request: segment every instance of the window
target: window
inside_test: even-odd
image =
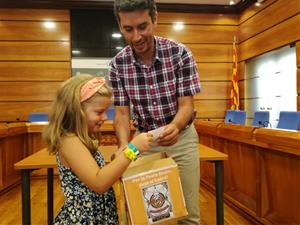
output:
[[[249,119],[246,124],[251,124],[252,118],[255,111],[264,110],[270,111],[270,122],[273,128],[277,126],[280,111],[297,111],[297,81],[296,50],[294,46],[286,46],[284,47],[273,51],[247,61],[245,68],[245,109],[247,112]]]

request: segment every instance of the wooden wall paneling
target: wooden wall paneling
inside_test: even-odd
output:
[[[241,61],[243,62],[238,63],[238,72],[239,80],[238,84],[239,88],[239,98],[240,102],[239,109],[241,109],[241,110],[245,109],[244,107],[244,103],[243,105],[244,101],[242,104],[242,100],[244,99],[245,95],[245,79],[244,81],[245,77],[245,61]],[[246,124],[248,124],[247,122]]]
[[[239,24],[243,23],[244,22],[255,15],[256,14],[261,11],[265,8],[268,7],[275,2],[279,0],[266,0],[262,2],[260,7],[258,7],[254,4],[253,4],[249,7],[244,10],[239,16]]]
[[[240,107],[241,109],[245,109],[245,100],[241,99],[240,100]]]
[[[62,82],[14,82],[13,87],[12,89],[12,85],[8,82],[0,82],[0,101],[49,101],[53,100],[56,93],[56,92],[61,85]]]
[[[28,121],[29,112],[48,112],[50,111],[51,103],[50,101],[40,101],[36,102],[36,101],[30,102],[26,102],[26,101],[22,102],[18,101],[20,102],[0,102],[0,111],[4,113],[0,113],[0,121],[8,121],[6,122],[13,121]]]
[[[298,95],[297,98],[297,111],[300,111],[300,95]]]
[[[23,159],[25,157],[26,139],[26,131],[24,132],[20,132],[20,127],[18,127],[16,132],[14,128],[7,128],[9,129],[8,134],[9,136],[5,138],[4,157],[3,156],[4,170],[4,183],[3,187],[7,187],[14,184],[15,183],[20,179],[20,172],[15,170],[14,168],[14,164],[19,161]]]
[[[214,148],[213,142],[209,141],[210,142],[206,142],[205,140],[207,136],[211,136],[209,138],[210,140],[212,136],[210,135],[215,135],[217,132],[217,127],[222,123],[220,122],[213,122],[209,121],[195,120],[194,125],[195,123],[195,129],[197,130],[198,134],[205,135],[206,135],[205,138],[201,138],[200,141],[200,143]]]
[[[218,134],[219,135],[226,139],[240,142],[247,143],[252,143],[253,135],[254,134],[252,134],[255,129],[257,129],[256,127],[248,126],[242,126],[238,124],[227,124],[223,123],[219,125],[217,130]]]
[[[223,82],[202,82],[201,85],[201,92],[195,95],[194,98],[195,100],[204,99],[211,99],[218,100],[216,99],[222,100],[226,99],[226,96],[229,96],[230,86],[231,82],[227,81]]]
[[[197,63],[198,70],[199,74],[200,81],[227,81],[231,80],[232,74],[232,63]],[[1,67],[1,63],[0,65]]]
[[[290,1],[283,0],[279,0],[270,5],[262,10],[254,16],[250,18],[246,21],[244,23],[240,24],[238,32],[239,36],[238,38],[239,42],[242,42],[249,38],[254,36],[274,26],[291,17],[296,15],[300,11],[300,7],[299,0],[288,0]]]
[[[198,13],[189,13],[169,12],[158,12],[158,20],[159,24],[163,24],[167,23],[172,24],[175,22],[182,22],[185,24],[199,24],[205,25],[209,24],[212,25],[237,25],[238,21],[238,16],[234,14],[220,14]]]
[[[54,41],[58,40],[63,41],[70,41],[70,27],[69,22],[54,22],[55,28],[50,29],[45,27],[45,21],[1,21],[0,24],[0,40],[13,41],[23,41],[27,40],[34,41]]]
[[[288,225],[295,224],[300,224],[299,209],[300,211],[300,194],[298,190],[300,189],[300,157],[299,146],[300,140],[299,132],[287,131],[272,129],[255,128],[250,126],[244,126],[220,123],[216,126],[213,122],[196,121],[196,126],[199,136],[200,143],[204,142],[205,144],[229,155],[228,161],[224,162],[224,198],[227,202],[244,215],[250,216],[253,220],[253,224],[283,224]],[[201,167],[201,183],[213,191],[213,168]]]
[[[5,137],[6,137],[8,133],[7,124],[5,123],[0,123],[0,191],[3,188],[4,184],[4,174],[5,168],[4,157]]]
[[[174,30],[173,25],[165,24],[158,24],[155,33],[156,35],[168,38],[185,44],[192,43],[207,43],[224,44],[233,43],[233,37],[237,32],[237,26],[231,26],[209,25],[185,25],[184,29],[179,31]]]
[[[297,41],[296,44],[296,54],[297,66],[299,69],[300,65],[300,41]]]
[[[47,147],[47,145],[45,141],[44,141],[42,137],[42,133],[44,129],[47,125],[45,124],[39,124],[27,122],[26,124],[27,132],[27,155],[30,155],[42,149],[43,148]]]
[[[194,102],[194,106],[197,112],[196,118],[203,119],[203,118],[212,119],[220,119],[224,120],[225,116],[225,110],[229,108],[229,104],[230,104],[229,100],[195,100]]]
[[[242,61],[238,63],[238,71],[239,81],[240,81],[245,79],[245,61]]]
[[[268,204],[265,205],[270,207],[262,210],[265,214],[261,216],[267,220],[271,221],[275,224],[300,224],[300,218],[299,214],[300,208],[299,201],[300,203],[300,195],[299,191],[300,187],[300,157],[291,157],[287,154],[264,151],[262,152],[264,161],[267,182],[265,184],[267,185],[266,189],[268,190]]]
[[[36,132],[34,133],[28,133],[27,136],[27,150],[26,155],[30,155],[42,149],[43,148],[47,147],[47,144],[43,141],[42,134],[41,132]]]
[[[206,162],[200,162],[200,175],[201,183],[204,182],[205,182],[205,186],[210,188],[214,190],[215,179],[213,178],[215,177],[214,166],[212,163]]]
[[[49,21],[70,21],[70,14],[68,10],[50,9],[19,9],[13,8],[15,9],[5,8],[0,8],[0,20],[8,20],[15,21],[13,20],[30,21],[38,20]]]
[[[8,134],[7,123],[0,123],[0,138],[6,137]]]
[[[28,117],[29,112],[43,112],[48,111],[57,89],[62,82],[71,76],[71,55],[70,32],[70,10],[42,9],[18,9],[6,8],[0,10],[0,48],[0,86],[1,88],[0,107],[3,113],[0,117],[0,121],[26,121]],[[54,22],[55,27],[48,29],[44,26],[46,22]]]
[[[187,46],[192,52],[195,59],[197,63],[214,63],[212,62],[221,63],[225,63],[232,62],[232,44],[187,44]]]
[[[70,52],[70,42],[10,42],[4,41],[0,43],[0,61],[19,61],[17,60],[24,61],[70,61],[71,57]]]
[[[239,81],[239,94],[240,100],[245,99],[245,86],[246,80],[241,80],[243,81]]]
[[[296,157],[300,157],[300,148],[299,150],[300,142],[300,132],[291,131],[287,130],[275,129],[256,129],[254,135],[254,137],[257,142],[266,143],[268,147],[278,151],[288,153]]]
[[[254,214],[255,214],[256,210],[256,199],[257,195],[256,190],[256,153],[250,146],[231,141],[227,141],[224,149],[224,153],[226,153],[230,159],[230,161],[223,163],[227,165],[225,170],[224,183],[226,187],[224,190],[226,195],[230,196],[236,200],[242,205],[244,206]]]
[[[70,62],[29,62],[31,63],[25,62],[0,62],[0,81],[64,81],[71,76]]]
[[[239,48],[240,57],[238,59],[242,61],[258,55],[272,50],[283,46],[296,41],[300,39],[300,14],[297,15],[281,23],[276,26],[269,29],[244,42],[240,43]],[[294,27],[296,29],[290,29]]]

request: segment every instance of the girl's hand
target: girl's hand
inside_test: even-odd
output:
[[[142,153],[149,150],[150,148],[151,143],[153,142],[153,135],[150,133],[141,133],[132,139],[131,143],[137,148],[140,153]]]

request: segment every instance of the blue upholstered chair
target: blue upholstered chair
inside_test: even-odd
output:
[[[278,128],[282,129],[299,130],[300,126],[300,112],[294,111],[281,111],[279,115],[279,121],[277,127]]]
[[[233,121],[234,114],[235,110],[227,110],[226,113],[225,117],[225,121],[223,122],[228,123],[232,123]]]
[[[46,113],[30,113],[29,116],[28,121],[31,122],[47,122],[48,120],[48,114]]]
[[[258,111],[254,113],[254,119],[252,121],[252,126],[263,127],[268,127],[270,115],[269,111]]]
[[[245,125],[246,117],[246,111],[240,110],[236,110],[234,114],[234,116],[233,123],[236,124]]]
[[[225,123],[229,123],[236,124],[245,125],[246,117],[246,111],[240,110],[227,110],[226,113],[225,119]]]
[[[114,108],[110,108],[107,110],[107,114],[108,120],[113,120],[115,112],[115,109]]]

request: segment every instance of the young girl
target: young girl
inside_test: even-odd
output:
[[[118,219],[114,193],[111,187],[120,177],[129,165],[132,160],[135,160],[138,154],[148,150],[152,141],[152,135],[148,133],[143,133],[135,137],[121,153],[116,156],[114,160],[105,166],[103,155],[98,151],[97,134],[102,124],[107,118],[106,111],[111,104],[111,99],[112,93],[110,87],[105,83],[105,79],[88,75],[79,75],[71,78],[65,82],[63,86],[59,89],[49,119],[49,123],[44,132],[44,137],[49,146],[49,151],[56,154],[61,184],[65,199],[64,205],[55,219],[54,224],[89,224],[114,225],[118,224]]]

